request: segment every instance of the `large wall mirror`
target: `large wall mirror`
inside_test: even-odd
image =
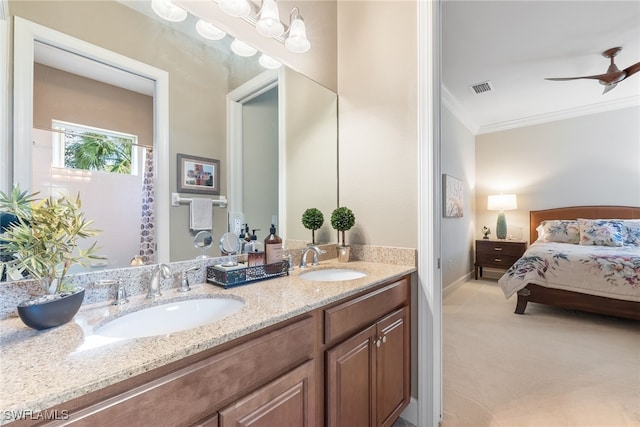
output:
[[[86,125],[103,130],[119,130],[102,119],[114,114],[98,108],[89,114],[93,120],[72,118],[61,113],[73,98],[62,90],[74,80],[86,95],[93,86],[96,94],[105,93],[111,103],[118,93],[129,98],[121,103],[132,108],[127,114],[122,107],[110,107],[121,113],[126,124],[124,134],[137,136],[129,175],[105,179],[101,174],[67,173],[66,181],[77,181],[83,200],[96,199],[98,208],[117,222],[125,218],[140,221],[140,205],[129,200],[139,199],[148,159],[154,167],[152,191],[155,204],[154,237],[157,247],[155,262],[177,261],[195,258],[200,252],[193,244],[193,233],[189,230],[189,206],[170,207],[170,194],[176,191],[176,155],[180,153],[221,160],[221,194],[229,199],[229,212],[245,210],[245,203],[233,205],[233,201],[242,199],[242,193],[252,191],[252,182],[259,188],[266,170],[277,170],[277,211],[270,207],[264,212],[243,212],[252,227],[261,228],[276,220],[286,240],[310,241],[310,233],[301,227],[300,218],[304,209],[317,206],[328,216],[337,203],[337,96],[289,68],[277,71],[277,125],[265,126],[240,120],[241,125],[257,134],[268,127],[278,129],[276,162],[254,156],[254,164],[240,167],[254,174],[241,181],[244,192],[233,187],[233,141],[227,134],[231,119],[227,115],[228,95],[264,72],[256,60],[238,57],[230,53],[229,40],[215,43],[195,39],[174,26],[153,18],[149,2],[134,2],[12,1],[9,5],[9,14],[17,17],[14,53],[14,181],[35,190],[55,191],[57,186],[51,178],[54,172],[42,177],[41,158],[33,155],[40,149],[52,160],[57,133],[64,127],[77,131],[77,125]],[[139,232],[129,232],[121,223],[97,238],[110,252],[107,265],[95,265],[96,269],[123,267],[136,255],[140,239]],[[81,65],[59,66],[48,58],[64,53],[68,56],[61,63],[73,64],[69,51],[78,59],[94,61],[107,77],[100,77]],[[228,228],[228,210],[214,207],[214,236],[219,237]],[[151,117],[146,129],[131,131],[127,127],[144,121],[135,115],[145,110]],[[335,233],[325,232],[323,241],[335,241]],[[136,80],[146,82],[146,89],[136,84]],[[321,106],[315,99],[325,99],[327,104]],[[46,107],[38,104],[39,98],[47,101]],[[61,41],[56,36],[61,34],[69,39]],[[64,171],[58,159],[57,170]],[[21,102],[25,97],[34,103]]]

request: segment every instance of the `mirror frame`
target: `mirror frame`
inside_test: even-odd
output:
[[[169,88],[169,76],[167,72],[76,38],[16,16],[14,20],[14,74],[13,166],[13,183],[20,183],[23,189],[31,187],[32,154],[32,144],[24,141],[32,141],[33,118],[34,54],[34,43],[38,41],[83,56],[88,59],[133,73],[155,81],[153,101],[154,109],[154,138],[153,142],[154,152],[154,161],[157,173],[154,174],[156,234],[156,263],[169,262],[170,246],[169,218],[170,196],[169,174],[157,172],[169,170],[169,108],[168,104]]]

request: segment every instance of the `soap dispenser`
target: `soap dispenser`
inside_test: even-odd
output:
[[[264,264],[264,253],[263,244],[257,240],[257,235],[256,233],[257,229],[254,229],[251,237],[251,241],[246,245],[247,251],[247,258],[248,266],[251,267],[262,265]]]
[[[282,240],[276,233],[276,228],[274,224],[271,224],[270,230],[270,234],[264,239],[265,263],[268,265],[282,262],[283,249],[282,246]],[[264,269],[269,273],[276,273],[281,267],[281,265],[274,266],[268,266]]]

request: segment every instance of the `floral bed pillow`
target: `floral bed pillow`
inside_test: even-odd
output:
[[[621,220],[623,227],[623,233],[624,245],[635,246],[640,246],[640,220]]]
[[[580,230],[577,220],[546,220],[541,222],[541,224],[538,228],[539,237],[538,240],[545,242],[567,243],[578,244],[580,240]]]
[[[580,245],[612,246],[616,247],[623,246],[624,241],[623,236],[623,228],[622,221],[618,220],[600,220],[578,219],[580,234]]]

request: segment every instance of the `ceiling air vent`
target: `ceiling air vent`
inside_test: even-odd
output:
[[[487,81],[479,83],[469,86],[473,93],[475,94],[479,94],[489,92],[493,90],[493,89],[492,85],[490,81]]]

